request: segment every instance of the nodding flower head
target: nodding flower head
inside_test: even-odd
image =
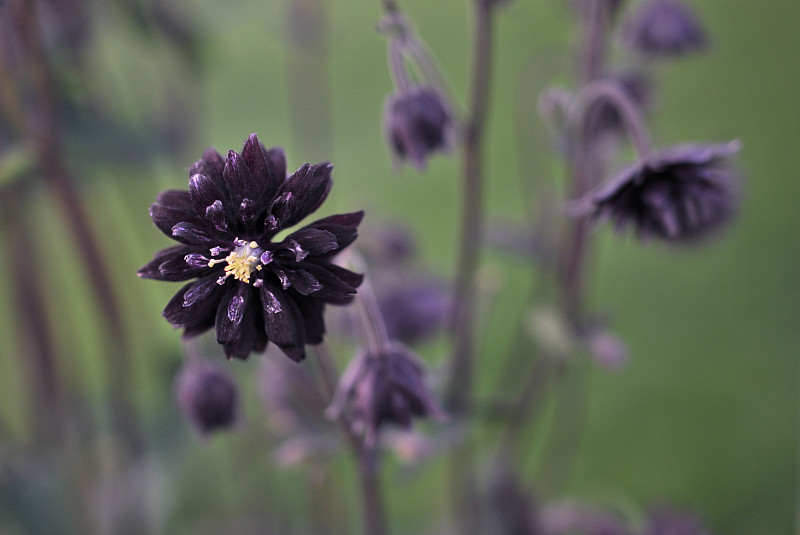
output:
[[[687,5],[677,0],[649,0],[640,4],[625,24],[623,30],[623,41],[628,48],[642,55],[650,57],[674,57],[704,49],[707,43],[706,33],[701,22]]]
[[[411,351],[399,345],[393,345],[376,353],[364,352],[355,357],[342,376],[329,412],[334,417],[348,407],[355,430],[364,433],[364,440],[367,445],[374,445],[381,427],[390,422],[405,429],[410,427],[412,417],[444,419],[445,414],[424,384],[422,365]]]
[[[175,388],[177,400],[182,411],[202,435],[228,428],[235,424],[238,416],[238,390],[235,382],[225,371],[215,364],[208,362],[189,362],[184,365],[177,378]]]
[[[598,217],[609,217],[619,230],[632,225],[642,239],[653,237],[668,241],[687,241],[703,237],[724,224],[732,215],[736,197],[736,179],[728,163],[729,158],[739,149],[739,143],[735,141],[726,144],[704,145],[683,145],[663,149],[624,169],[598,190],[589,194],[583,201],[583,208]]]
[[[418,86],[408,91],[394,94],[387,99],[384,112],[384,129],[390,146],[398,160],[407,160],[419,170],[425,170],[428,156],[437,151],[445,152],[450,149],[454,132],[453,120],[449,104],[435,88]]]
[[[222,345],[228,358],[246,359],[252,351],[263,351],[270,340],[294,361],[305,357],[305,344],[321,343],[324,334],[323,309],[326,304],[347,304],[352,300],[363,277],[331,263],[331,258],[355,240],[363,212],[329,216],[309,224],[279,239],[275,238],[278,233],[296,224],[317,209],[326,198],[331,187],[331,164],[304,165],[287,178],[284,152],[279,148],[266,149],[253,133],[245,143],[241,153],[230,150],[225,159],[210,147],[189,171],[189,191],[163,191],[149,210],[156,227],[181,244],[159,251],[152,261],[138,270],[139,277],[170,281],[193,280],[181,288],[164,309],[163,316],[175,326],[184,328],[184,336],[190,337],[215,327],[217,342]]]

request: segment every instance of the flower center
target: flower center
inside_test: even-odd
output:
[[[209,261],[208,266],[211,267],[218,263],[227,262],[228,265],[224,267],[225,276],[220,278],[217,282],[221,285],[228,276],[232,276],[236,279],[246,283],[250,283],[250,276],[255,270],[262,271],[262,266],[260,263],[260,258],[262,251],[257,242],[253,241],[248,242],[237,238],[234,241],[236,248],[223,259],[213,259]]]

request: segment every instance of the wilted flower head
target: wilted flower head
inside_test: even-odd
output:
[[[424,384],[422,363],[407,349],[397,344],[378,353],[363,352],[354,358],[340,380],[335,397],[329,411],[331,415],[338,415],[349,406],[353,424],[357,431],[363,431],[365,443],[371,446],[375,442],[379,430],[385,423],[392,423],[405,428],[410,428],[412,417],[423,417],[444,418],[444,413]]]
[[[285,156],[281,148],[266,149],[253,133],[245,143],[241,155],[231,150],[224,159],[210,147],[189,171],[189,191],[164,191],[150,209],[151,217],[160,230],[181,244],[158,252],[152,261],[139,270],[139,277],[170,281],[181,281],[197,278],[180,289],[163,310],[164,317],[175,326],[184,328],[184,336],[194,336],[216,326],[216,338],[229,358],[248,358],[250,351],[263,351],[270,340],[295,362],[305,358],[304,344],[321,343],[324,332],[323,310],[325,304],[346,304],[352,300],[363,277],[331,263],[331,258],[355,240],[363,212],[336,215],[323,218],[289,234],[279,241],[272,241],[277,233],[296,224],[317,209],[327,196],[331,186],[331,164],[304,165],[287,179]]]
[[[676,56],[703,49],[707,42],[706,33],[700,21],[688,6],[678,0],[649,0],[640,4],[624,26],[623,38],[626,45],[633,50],[645,56],[661,56],[665,57]]]
[[[585,208],[597,216],[611,218],[619,231],[632,224],[641,238],[654,237],[669,241],[685,241],[699,238],[720,227],[731,216],[736,198],[735,179],[727,161],[741,147],[737,140],[726,144],[676,146],[657,151],[640,161],[624,169],[597,191],[587,196]]]
[[[428,155],[436,151],[449,151],[453,135],[453,123],[449,105],[438,91],[431,87],[415,87],[407,92],[391,95],[386,102],[384,112],[384,129],[389,143],[396,157],[401,160],[408,160],[419,170],[425,170]]]
[[[187,362],[178,374],[175,385],[176,396],[181,410],[202,435],[233,426],[237,420],[238,390],[235,382],[222,368],[212,362]]]

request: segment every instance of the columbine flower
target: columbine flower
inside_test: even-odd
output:
[[[410,161],[419,170],[425,170],[428,155],[438,150],[447,152],[451,145],[453,134],[453,122],[449,106],[437,90],[430,87],[417,87],[406,93],[400,93],[390,96],[386,101],[384,113],[384,127],[388,141],[398,159]]]
[[[702,50],[707,42],[706,33],[700,21],[686,4],[675,0],[651,0],[642,3],[629,19],[624,28],[623,39],[628,47],[645,56],[671,57]]]
[[[404,428],[410,428],[412,417],[444,419],[444,413],[432,396],[424,384],[422,365],[410,351],[397,344],[376,353],[364,352],[355,357],[342,376],[329,412],[331,416],[338,416],[346,406],[350,407],[353,425],[357,431],[363,431],[365,443],[370,446],[374,444],[379,430],[385,423],[393,423]]]
[[[184,365],[176,380],[176,396],[180,407],[183,412],[202,435],[230,427],[237,421],[238,392],[236,384],[228,374],[218,366],[209,362],[192,362]]]
[[[163,191],[149,210],[157,227],[181,244],[161,251],[138,272],[139,277],[170,281],[196,280],[185,285],[169,302],[162,314],[174,326],[184,328],[184,336],[191,337],[216,326],[216,338],[229,358],[248,358],[250,351],[263,351],[270,340],[295,362],[305,358],[304,344],[321,343],[324,334],[323,309],[325,304],[346,304],[352,300],[363,277],[331,263],[331,257],[355,240],[363,211],[326,217],[289,234],[279,241],[273,241],[277,233],[295,225],[319,207],[330,191],[332,166],[327,163],[303,166],[287,178],[284,152],[279,148],[266,149],[253,133],[244,144],[241,155],[230,150],[225,160],[211,147],[190,169],[189,191]]]
[[[728,158],[738,151],[740,144],[734,141],[726,144],[706,145],[682,145],[656,151],[644,159],[624,169],[596,192],[590,194],[584,201],[588,210],[597,216],[611,218],[619,231],[632,224],[641,238],[654,237],[670,241],[684,241],[701,237],[718,228],[731,217],[736,196],[733,174],[727,164]]]

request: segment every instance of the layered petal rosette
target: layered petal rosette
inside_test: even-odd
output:
[[[305,344],[322,343],[324,331],[323,310],[326,304],[348,304],[353,298],[363,277],[332,263],[331,258],[355,240],[363,211],[330,216],[311,223],[277,240],[276,235],[301,221],[320,206],[330,192],[332,167],[329,163],[305,164],[287,178],[285,156],[281,148],[266,149],[252,133],[239,154],[231,150],[225,159],[210,147],[189,171],[189,191],[170,190],[160,193],[149,212],[157,227],[180,244],[158,252],[152,261],[139,270],[139,277],[170,281],[191,281],[181,288],[164,308],[163,315],[174,326],[184,328],[184,336],[190,337],[215,327],[217,342],[221,344],[228,358],[246,359],[252,351],[262,352],[270,341],[292,359],[298,361],[305,357]]]

